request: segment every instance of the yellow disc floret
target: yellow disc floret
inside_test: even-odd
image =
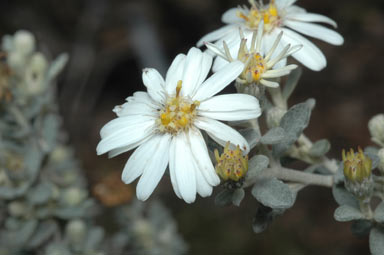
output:
[[[258,82],[261,78],[262,74],[266,71],[266,64],[263,57],[258,53],[253,53],[255,54],[250,54],[249,58],[247,62],[247,66],[245,68],[243,72],[240,76],[240,78],[247,81],[247,83]]]
[[[372,163],[371,159],[365,156],[361,148],[358,148],[358,152],[355,154],[353,149],[350,149],[350,152],[345,153],[345,150],[342,151],[342,157],[344,164],[344,174],[346,178],[350,181],[357,182],[361,182],[365,179],[369,178],[371,175],[371,171]]]
[[[230,143],[227,142],[223,152],[220,156],[217,149],[214,152],[217,163],[215,169],[217,174],[224,180],[228,180],[239,181],[245,175],[248,170],[248,155],[244,156],[243,157],[242,152],[238,145],[235,150],[230,150],[229,147]]]
[[[179,131],[186,130],[190,127],[196,115],[196,108],[199,104],[199,101],[192,102],[189,98],[181,96],[180,93],[182,86],[182,82],[180,79],[177,84],[176,90],[176,94],[167,98],[164,108],[159,111],[158,125],[160,132],[165,132],[173,134],[177,134]]]
[[[244,20],[247,26],[252,29],[257,29],[259,23],[262,19],[264,22],[264,31],[267,33],[273,30],[274,27],[278,26],[280,19],[278,11],[276,6],[273,0],[271,0],[269,4],[265,6],[257,3],[253,0],[250,0],[251,8],[247,14],[241,11],[238,12],[237,15]]]

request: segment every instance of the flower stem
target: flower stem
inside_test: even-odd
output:
[[[281,180],[291,182],[304,184],[309,185],[314,185],[332,188],[334,180],[333,175],[322,175],[304,172],[283,167],[275,167],[269,168],[264,169],[261,173],[254,177],[247,179],[243,187],[247,187],[252,185],[258,180],[265,178],[270,178],[274,177]]]

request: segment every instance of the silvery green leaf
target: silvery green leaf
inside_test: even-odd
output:
[[[58,227],[56,222],[52,220],[48,220],[39,224],[39,225],[37,229],[32,237],[29,241],[27,245],[30,248],[36,248],[41,245],[54,235],[55,232],[57,231]]]
[[[50,151],[53,149],[57,139],[58,132],[60,125],[60,118],[54,114],[48,114],[44,119],[42,128],[41,133],[43,139],[45,152],[46,151]]]
[[[276,144],[281,142],[285,137],[285,132],[283,128],[279,127],[275,127],[275,128],[270,129],[265,135],[261,137],[260,142],[264,144]]]
[[[371,229],[369,237],[369,245],[372,255],[382,255],[384,251],[384,229],[380,227],[375,227]]]
[[[1,46],[2,50],[7,51],[7,52],[12,51],[13,45],[13,37],[9,35],[4,35],[2,38],[2,44]]]
[[[364,215],[361,213],[359,209],[346,205],[341,205],[335,210],[334,215],[335,220],[342,222],[350,221],[355,220],[359,220],[364,219]]]
[[[382,223],[384,223],[384,202],[382,201],[376,208],[374,212],[374,218],[377,222]]]
[[[269,158],[267,156],[263,155],[255,155],[249,160],[248,165],[248,169],[249,169],[246,175],[246,178],[251,178],[258,175],[261,171],[268,167],[269,162]]]
[[[51,243],[53,244],[49,244],[45,251],[44,255],[73,255],[70,251],[68,247],[62,243]]]
[[[87,238],[87,239],[84,245],[84,250],[86,251],[98,249],[96,248],[99,247],[102,240],[104,236],[104,230],[100,227],[93,227],[88,231]]]
[[[93,200],[89,199],[82,203],[78,206],[74,206],[62,207],[57,208],[54,213],[56,216],[62,219],[69,219],[80,218],[86,216],[94,205],[94,204]]]
[[[23,195],[26,193],[30,185],[29,183],[25,182],[23,182],[20,186],[16,187],[14,187],[0,186],[0,198],[9,199],[14,199]]]
[[[376,154],[377,156],[379,149],[377,147],[371,146],[367,146],[366,148],[365,146],[364,153]]]
[[[295,105],[289,109],[285,115],[281,119],[280,125],[284,130],[286,134],[284,139],[278,144],[273,145],[273,154],[275,158],[278,158],[288,150],[299,137],[307,126],[309,122],[310,116],[315,103],[315,99],[310,99],[305,102]]]
[[[355,196],[349,192],[342,186],[339,186],[337,185],[332,188],[332,193],[334,197],[336,202],[341,206],[342,205],[347,205],[355,208],[359,208],[359,203]]]
[[[273,220],[284,212],[284,210],[278,209],[273,209],[269,207],[263,206],[265,205],[260,205],[257,209],[255,217],[253,218],[252,227],[254,232],[256,233],[260,233],[266,230],[267,228]]]
[[[309,154],[314,157],[321,157],[325,155],[330,149],[331,146],[328,140],[324,139],[318,141],[313,144],[309,151]]]
[[[51,184],[47,182],[41,182],[34,187],[30,189],[27,195],[27,197],[28,201],[34,205],[39,205],[44,203],[48,201],[50,198],[52,194],[53,189],[52,184]]]
[[[62,71],[69,59],[68,54],[64,53],[62,54],[60,54],[51,64],[48,70],[47,75],[47,79],[49,83],[52,80]]]
[[[3,238],[5,238],[6,241],[8,245],[13,246],[23,246],[34,233],[37,227],[38,223],[38,221],[34,219],[22,223],[24,224],[19,228],[20,229],[7,231]]]
[[[234,193],[234,190],[225,189],[221,191],[216,195],[214,202],[215,200],[215,205],[219,206],[223,206],[230,205],[232,202],[232,197]]]
[[[295,196],[291,191],[288,185],[279,180],[275,178],[266,178],[256,182],[252,189],[252,194],[259,202],[268,207],[279,209],[286,209],[291,207],[294,203]]]
[[[240,204],[243,199],[245,195],[245,193],[244,189],[240,188],[235,190],[232,196],[232,203],[236,206],[240,206]]]
[[[361,237],[365,236],[369,234],[373,224],[372,223],[370,220],[355,220],[357,221],[352,221],[351,230],[353,234],[359,237]]]
[[[252,149],[259,143],[261,136],[259,132],[253,128],[247,128],[239,130],[239,133],[245,138],[248,143],[250,147],[250,149]]]
[[[284,99],[287,101],[294,90],[297,85],[300,78],[302,74],[302,68],[298,67],[297,68],[291,71],[285,84],[284,85],[282,93]]]

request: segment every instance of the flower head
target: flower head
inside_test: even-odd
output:
[[[136,188],[137,197],[142,200],[146,200],[151,194],[159,182],[168,164],[173,188],[177,196],[189,203],[194,201],[197,193],[204,197],[212,194],[212,188],[220,182],[209,156],[207,148],[200,129],[204,130],[212,139],[223,146],[229,141],[232,147],[238,146],[247,153],[249,149],[247,142],[237,131],[217,120],[231,121],[257,118],[261,113],[257,99],[251,96],[242,94],[232,94],[213,96],[233,81],[243,70],[243,63],[239,61],[231,62],[221,70],[206,79],[212,64],[212,56],[195,48],[191,48],[187,55],[179,54],[172,63],[164,79],[155,69],[146,68],[143,72],[143,82],[147,88],[147,92],[137,92],[132,96],[127,98],[127,103],[113,108],[118,117],[106,124],[100,131],[101,140],[97,147],[97,153],[102,154],[108,152],[110,156],[115,156],[137,147],[125,165],[121,179],[126,183],[130,183],[141,175]]]
[[[267,45],[272,45],[281,32],[284,32],[281,38],[281,45],[277,46],[278,50],[282,49],[287,45],[304,45],[300,51],[298,51],[291,55],[304,65],[313,70],[318,71],[322,69],[326,66],[326,59],[322,52],[311,42],[299,33],[327,42],[334,45],[339,45],[343,44],[343,37],[336,32],[323,26],[314,23],[312,22],[324,23],[336,27],[336,22],[325,16],[317,14],[309,13],[304,9],[294,5],[295,0],[272,0],[267,4],[253,0],[249,0],[251,7],[239,7],[230,9],[222,15],[222,21],[227,25],[206,35],[200,39],[197,45],[202,46],[204,42],[216,42],[217,47],[221,45],[223,41],[227,42],[231,54],[235,53],[241,43],[241,39],[238,36],[238,27],[244,31],[244,37],[250,41],[254,31],[258,30],[259,24],[263,22],[264,37],[263,48]]]
[[[277,82],[268,80],[270,78],[277,78],[289,74],[291,70],[297,67],[297,65],[278,66],[274,69],[276,64],[301,48],[301,45],[297,45],[293,47],[289,44],[277,55],[274,54],[282,36],[282,31],[278,36],[269,50],[265,54],[262,50],[261,47],[263,35],[263,29],[264,23],[262,20],[257,27],[259,27],[257,31],[253,32],[251,43],[249,47],[247,45],[247,41],[241,29],[239,31],[241,40],[236,59],[233,59],[227,44],[224,40],[223,45],[224,51],[214,44],[210,43],[206,43],[207,48],[214,52],[220,57],[230,62],[238,60],[244,63],[244,69],[237,81],[243,84],[261,84],[268,87],[278,87],[279,85]]]

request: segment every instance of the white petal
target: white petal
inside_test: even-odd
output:
[[[284,33],[282,39],[282,41],[286,44],[296,45],[299,44],[303,45],[302,49],[291,55],[304,65],[309,68],[315,71],[319,71],[326,66],[326,59],[323,53],[311,42],[299,34],[288,29],[283,28]]]
[[[164,85],[165,83],[162,77],[156,69],[150,68],[145,68],[143,71],[142,77],[144,85],[147,87],[148,94],[149,94],[151,98],[157,102],[163,102],[165,101],[165,97],[164,92],[165,92]]]
[[[206,78],[211,68],[212,64],[212,56],[209,54],[205,52],[204,51],[200,67],[200,73],[199,77],[197,81],[197,85],[192,93],[193,95],[197,91],[199,87],[203,82]]]
[[[208,150],[204,139],[200,131],[195,128],[191,128],[188,135],[191,146],[191,151],[196,163],[199,170],[205,178],[206,182],[210,184],[211,186],[215,186],[219,184],[220,180],[216,173],[208,152]]]
[[[227,59],[227,57],[222,49],[216,45],[212,43],[207,42],[206,44],[205,42],[205,46],[207,47],[209,53],[210,50],[213,54],[218,56],[224,59]]]
[[[166,77],[166,91],[169,95],[171,94],[175,94],[177,83],[180,80],[182,80],[183,72],[185,63],[186,55],[184,54],[178,54],[174,60],[173,61],[170,67],[167,72]]]
[[[249,152],[249,146],[245,138],[241,136],[241,134],[234,129],[216,120],[207,118],[200,117],[195,120],[195,126],[206,131],[211,138],[224,147],[227,141],[230,141],[230,143],[235,146],[232,146],[234,149],[237,144],[246,154]]]
[[[119,155],[135,148],[146,142],[150,139],[152,138],[153,134],[148,136],[147,136],[143,139],[140,140],[135,143],[130,144],[127,146],[116,148],[118,149],[113,149],[108,152],[108,158],[111,158]]]
[[[215,73],[219,71],[225,67],[229,62],[225,59],[220,57],[216,57],[212,67],[212,71]]]
[[[144,140],[154,132],[155,120],[152,118],[145,116],[139,116],[138,115],[131,117],[120,117],[109,122],[102,128],[100,132],[102,139],[97,146],[96,150],[98,155],[103,154],[111,150],[117,149],[121,147],[131,146],[140,144],[140,141]]]
[[[236,26],[231,25],[227,25],[211,32],[202,37],[197,43],[197,47],[201,47],[204,43],[205,42],[210,42],[215,41],[223,37],[229,33],[232,33],[235,29],[236,31]]]
[[[136,188],[136,194],[138,199],[144,201],[150,196],[155,188],[158,184],[160,180],[164,173],[169,161],[169,152],[171,136],[172,135],[166,134],[162,135],[157,135],[158,140],[154,147],[151,155],[151,159],[146,164],[142,174]]]
[[[195,171],[196,175],[196,189],[198,194],[203,197],[207,197],[211,195],[213,190],[211,185],[209,185],[207,181],[203,175],[202,174],[200,170],[196,170],[198,171]]]
[[[122,117],[132,115],[140,115],[157,116],[157,111],[158,107],[155,105],[151,103],[147,103],[131,101],[126,103],[122,105],[115,106],[113,110],[113,112],[115,112],[118,117]]]
[[[294,4],[297,0],[275,0],[275,3],[278,8],[281,9],[285,8]]]
[[[342,36],[336,32],[332,30],[317,24],[308,23],[304,22],[289,20],[285,20],[284,24],[292,29],[297,31],[303,34],[319,39],[334,45],[339,45],[343,44],[344,40]]]
[[[174,166],[175,178],[176,176],[176,182],[178,186],[178,191],[180,195],[187,203],[191,203],[195,201],[196,195],[196,171],[195,166],[193,162],[194,160],[190,148],[190,144],[188,144],[188,140],[185,133],[181,132],[178,136],[172,138],[171,151],[174,155],[170,155],[170,166]]]
[[[178,198],[182,198],[180,193],[177,181],[176,174],[176,161],[177,153],[175,143],[176,143],[176,139],[174,138],[172,138],[170,146],[169,155],[169,169],[172,186]]]
[[[244,65],[241,61],[236,61],[228,64],[221,70],[215,73],[202,84],[199,89],[193,97],[194,100],[202,101],[218,93],[227,86],[238,77],[243,70]]]
[[[337,26],[336,22],[328,17],[323,15],[311,13],[297,13],[287,16],[286,18],[290,20],[294,20],[306,22],[320,22],[325,23],[331,25],[336,28]]]
[[[261,114],[260,106],[258,100],[254,97],[249,95],[243,94],[227,94],[223,95],[215,96],[204,101],[200,103],[198,114],[201,116],[220,120],[233,121],[258,118]]]
[[[150,139],[138,147],[132,154],[126,163],[122,173],[122,181],[127,184],[131,183],[133,181],[142,174],[145,167],[152,158],[154,153],[156,152],[155,148],[159,141],[159,135],[151,137],[153,139]]]
[[[201,64],[203,59],[203,53],[198,49],[194,47],[192,47],[189,51],[186,58],[183,73],[181,94],[185,96],[186,95],[191,95],[195,89],[199,84],[197,84],[200,74],[202,70],[201,68]]]
[[[236,15],[238,14],[237,13],[242,10],[238,8],[232,8],[228,10],[222,15],[221,21],[224,23],[230,24],[233,23],[239,23],[244,22],[244,19],[243,19]]]

